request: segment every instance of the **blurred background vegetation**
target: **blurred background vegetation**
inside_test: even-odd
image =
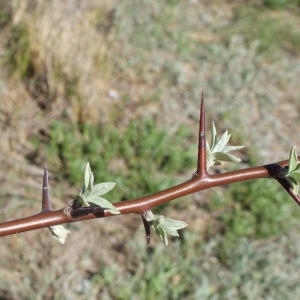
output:
[[[97,182],[114,181],[117,185],[107,198],[114,202],[148,194],[189,179],[195,170],[198,115],[201,92],[205,89],[208,131],[213,120],[220,134],[227,129],[232,133],[232,144],[243,144],[247,147],[237,154],[244,162],[238,165],[226,165],[213,171],[219,172],[287,159],[290,147],[299,145],[300,79],[300,0],[277,0],[211,1],[189,0],[63,1],[8,1],[0,0],[0,135],[1,139],[0,158],[0,221],[36,214],[41,208],[42,169],[47,162],[50,172],[51,194],[54,210],[66,206],[79,191],[85,162],[90,161]],[[190,226],[166,248],[155,236],[147,248],[141,218],[135,215],[97,220],[68,225],[71,232],[64,246],[57,243],[46,229],[1,238],[0,299],[295,299],[300,295],[299,278],[300,256],[300,209],[272,180],[260,180],[220,187],[176,200],[156,209],[160,214],[187,222]]]

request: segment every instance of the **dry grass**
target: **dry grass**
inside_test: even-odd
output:
[[[109,112],[111,102],[107,95],[112,66],[109,45],[109,37],[99,32],[95,26],[96,12],[101,11],[104,16],[110,11],[112,3],[107,4],[88,1],[83,3],[76,1],[53,1],[49,2],[37,1],[16,1],[12,7],[12,25],[14,30],[25,30],[25,36],[18,37],[16,46],[20,47],[21,40],[25,39],[28,44],[28,61],[23,62],[26,66],[29,79],[27,85],[32,96],[38,104],[49,112],[59,110],[66,109],[69,117],[72,121],[87,121],[97,124],[99,120],[104,121]],[[15,70],[15,76],[19,76],[19,70]],[[16,51],[15,55],[22,55]]]

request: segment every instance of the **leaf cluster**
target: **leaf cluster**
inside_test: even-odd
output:
[[[217,132],[213,121],[212,123],[212,127],[211,142],[210,146],[207,141],[206,144],[206,151],[207,167],[209,168],[215,165],[221,165],[223,160],[224,161],[237,163],[241,161],[242,160],[228,153],[230,151],[237,150],[242,148],[245,146],[226,146],[232,134],[228,134],[228,133],[227,129],[223,134],[220,139],[218,139],[217,134]]]
[[[85,169],[84,177],[84,181],[82,189],[80,193],[73,201],[71,205],[72,208],[88,207],[91,204],[95,204],[101,207],[105,208],[113,214],[120,214],[120,212],[108,201],[100,196],[110,191],[116,184],[112,182],[107,182],[101,183],[94,185],[94,176],[89,163],[87,163]]]
[[[292,189],[295,195],[298,195],[300,182],[300,163],[298,163],[298,160],[296,151],[296,147],[294,146],[290,151],[289,160],[289,164],[286,176],[286,178],[291,186]]]
[[[188,226],[185,222],[172,219],[165,218],[163,215],[155,215],[150,211],[148,211],[144,216],[146,220],[151,226],[154,230],[158,237],[163,241],[165,245],[168,245],[167,233],[168,234],[179,237],[179,235],[177,231]]]

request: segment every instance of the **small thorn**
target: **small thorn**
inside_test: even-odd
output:
[[[47,164],[44,169],[43,183],[42,198],[42,211],[51,210],[50,198],[49,194],[48,177]]]
[[[142,218],[145,230],[147,243],[147,246],[149,246],[151,237],[151,227],[149,223],[145,218],[143,215]]]

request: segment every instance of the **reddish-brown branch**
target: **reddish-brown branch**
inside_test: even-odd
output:
[[[134,213],[141,214],[161,204],[168,202],[186,195],[204,190],[210,188],[222,185],[248,180],[262,178],[273,178],[277,179],[278,170],[287,165],[288,160],[277,163],[251,168],[229,172],[212,176],[208,175],[204,180],[199,176],[193,176],[193,178],[186,182],[157,193],[132,200],[124,201],[114,204],[121,214],[125,214]],[[57,211],[47,211],[28,217],[22,219],[5,222],[0,224],[0,236],[4,236],[51,226],[61,224],[111,216],[118,216],[112,214],[100,207],[91,207],[76,209],[77,210],[67,207]]]
[[[293,194],[286,180],[278,177],[280,170],[288,164],[288,160],[272,164],[229,172],[212,176],[207,173],[206,157],[205,120],[204,98],[202,93],[199,128],[198,162],[197,167],[197,171],[189,181],[151,195],[146,196],[131,200],[115,203],[114,205],[119,211],[121,215],[132,213],[142,214],[150,210],[154,207],[181,197],[190,194],[214,187],[242,181],[263,178],[272,178],[277,180],[287,191],[300,206],[300,200],[298,196]],[[46,167],[43,182],[42,212],[32,216],[17,220],[0,223],[0,236],[4,236],[61,224],[111,216],[119,216],[112,214],[104,208],[98,206],[86,207],[75,209],[68,206],[63,209],[55,211],[51,211],[48,183],[47,170]],[[148,224],[146,228],[147,242],[149,242],[150,237]]]

